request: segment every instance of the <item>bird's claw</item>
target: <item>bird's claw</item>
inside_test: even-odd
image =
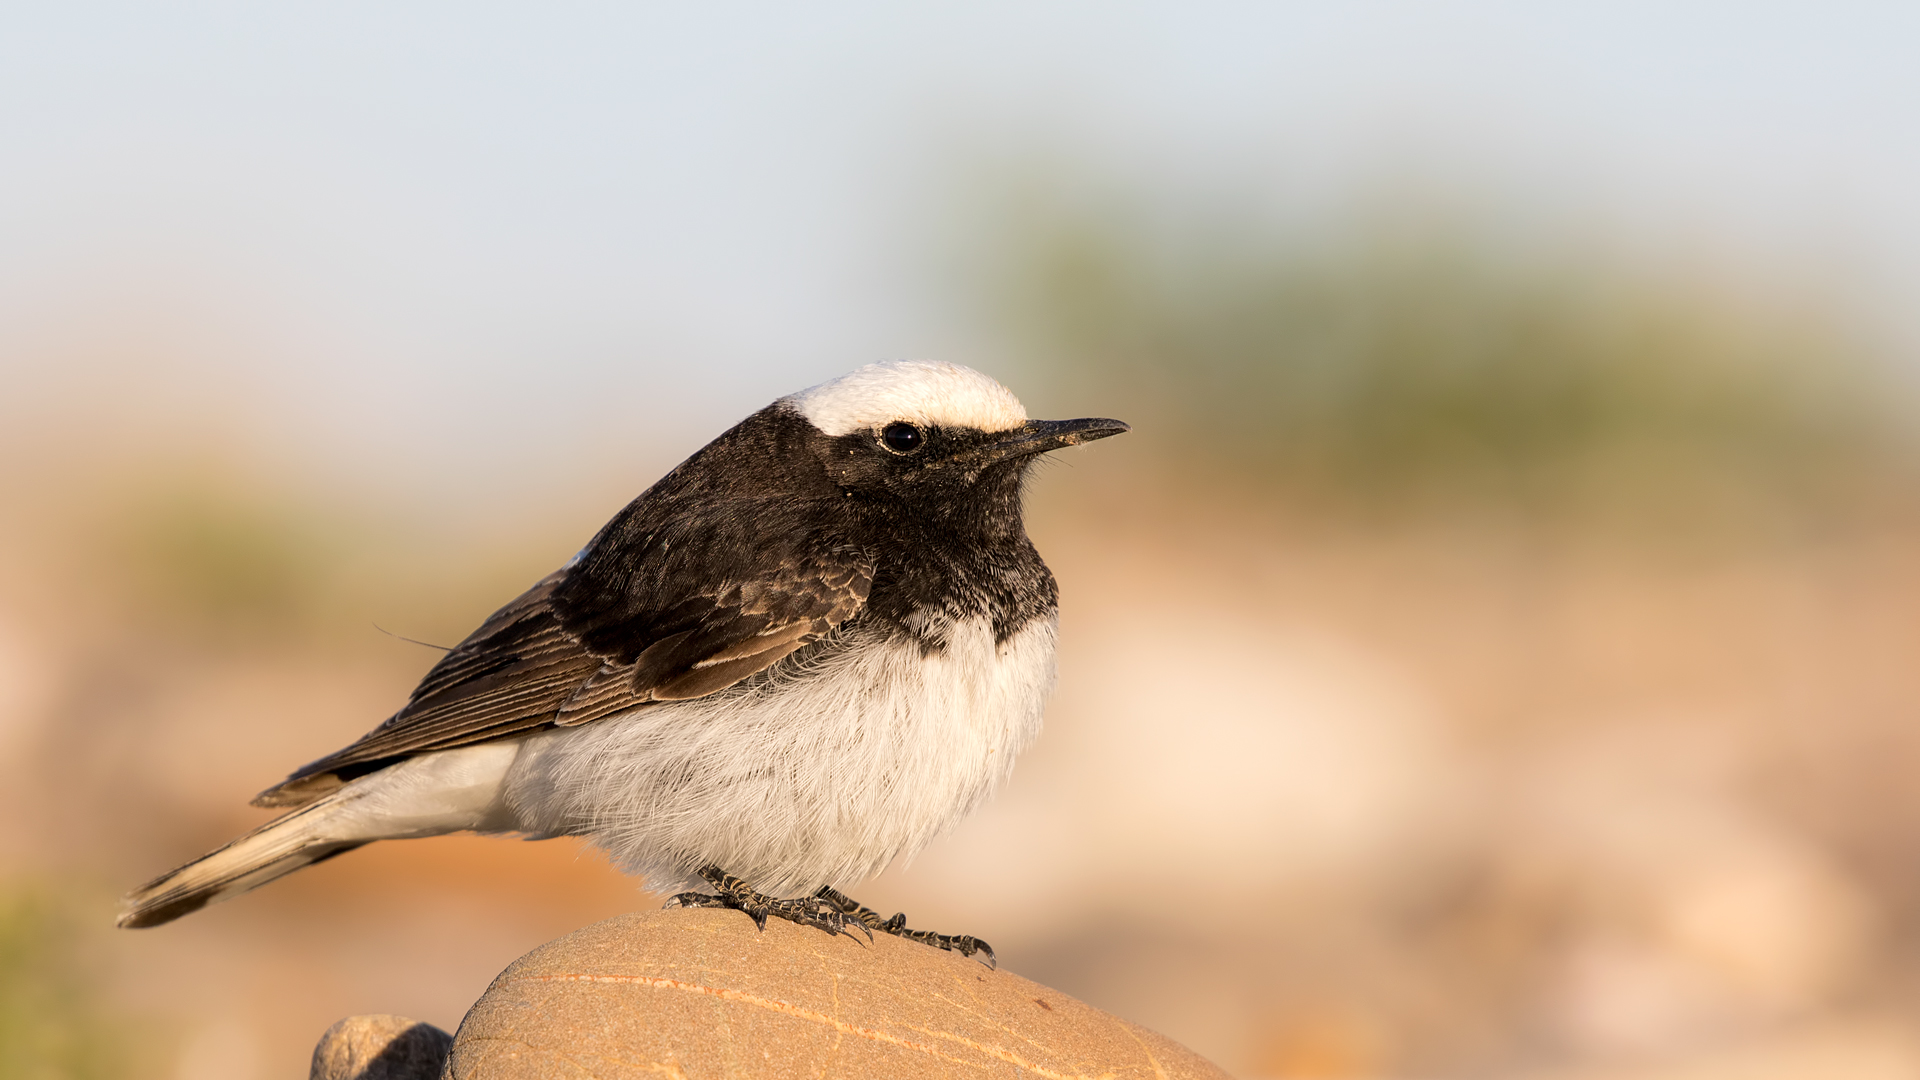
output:
[[[748,915],[763,933],[768,917],[774,917],[837,935],[855,936],[848,931],[849,922],[857,925],[871,939],[871,932],[865,926],[851,920],[832,904],[818,897],[805,897],[783,900],[760,893],[742,880],[709,865],[699,872],[715,889],[717,893],[683,892],[669,899],[664,907],[717,907],[738,910]]]
[[[904,911],[884,920],[873,910],[832,888],[823,886],[814,894],[815,898],[828,904],[847,919],[866,930],[870,939],[874,932],[886,933],[970,957],[977,953],[984,954],[982,961],[991,969],[997,970],[997,958],[993,950],[983,939],[964,935],[950,935],[907,929]]]

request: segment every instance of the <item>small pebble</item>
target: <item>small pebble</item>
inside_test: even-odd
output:
[[[438,1080],[454,1043],[452,1035],[432,1025],[399,1015],[354,1015],[337,1022],[321,1037],[312,1057],[310,1080]]]

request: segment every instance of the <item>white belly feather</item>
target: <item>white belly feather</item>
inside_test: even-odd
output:
[[[655,890],[700,883],[690,874],[710,862],[772,895],[796,895],[824,884],[852,885],[922,847],[976,807],[1010,771],[1014,756],[1035,737],[1054,675],[1055,623],[1036,622],[997,646],[987,619],[952,623],[944,650],[923,655],[917,643],[858,640],[708,698],[651,706],[576,728],[555,729],[527,738],[507,775],[503,795],[512,830],[537,836],[588,836],[625,870],[645,875]]]

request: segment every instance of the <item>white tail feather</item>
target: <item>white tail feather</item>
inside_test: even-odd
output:
[[[259,826],[212,852],[151,881],[129,894],[117,924],[125,929],[158,926],[209,905],[239,895],[300,869],[375,840],[421,837],[466,830],[511,831],[515,824],[500,819],[499,792],[506,770],[519,750],[516,743],[495,743],[424,755],[360,778],[313,803]]]
[[[148,927],[166,923],[205,906],[236,896],[329,856],[360,846],[366,840],[345,840],[327,835],[328,820],[339,807],[330,800],[324,800],[265,824],[198,859],[157,878],[129,894],[117,924],[124,928]]]

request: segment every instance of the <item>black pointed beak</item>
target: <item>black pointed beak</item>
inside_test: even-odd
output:
[[[969,466],[979,467],[1001,461],[1027,457],[1116,435],[1130,430],[1130,425],[1118,420],[1099,418],[1085,418],[1059,421],[1032,420],[1006,433],[1004,438],[963,456]]]

